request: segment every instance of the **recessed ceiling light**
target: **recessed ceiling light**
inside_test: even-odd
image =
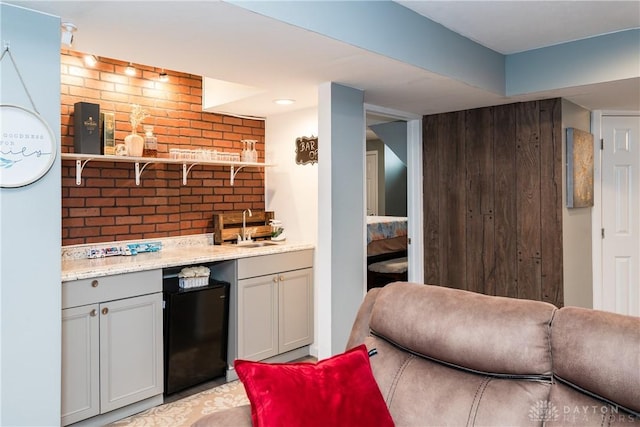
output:
[[[279,105],[290,105],[296,102],[292,99],[277,99],[273,101],[273,102]]]

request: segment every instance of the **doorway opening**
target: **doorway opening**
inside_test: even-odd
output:
[[[366,130],[365,195],[367,238],[366,250],[367,290],[376,287],[381,287],[391,282],[408,280],[408,260],[407,251],[408,247],[407,182],[407,120],[372,112],[366,112]]]

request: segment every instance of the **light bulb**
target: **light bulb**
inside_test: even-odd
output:
[[[97,64],[98,60],[96,56],[94,55],[85,55],[84,57],[84,61],[85,65],[89,67],[93,67]]]
[[[273,102],[279,105],[290,105],[296,102],[292,99],[277,99],[273,101]]]
[[[132,65],[130,62],[129,64],[125,69],[125,74],[129,75],[130,76],[135,76],[136,74],[136,70]]]

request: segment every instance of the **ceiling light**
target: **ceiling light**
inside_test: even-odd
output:
[[[158,78],[160,82],[167,82],[169,81],[169,77],[167,73],[163,70],[159,74],[159,78]]]
[[[69,47],[71,47],[73,42],[74,37],[73,33],[77,30],[77,26],[71,23],[63,23],[61,24],[62,30],[61,39],[61,43],[68,46]]]
[[[131,61],[128,66],[125,69],[125,74],[131,76],[135,76],[136,74],[136,69],[133,67]]]
[[[84,61],[85,65],[89,67],[93,67],[97,64],[98,60],[98,58],[94,55],[85,55],[84,57]]]
[[[279,105],[290,105],[296,102],[292,99],[277,99],[273,101],[273,102]]]

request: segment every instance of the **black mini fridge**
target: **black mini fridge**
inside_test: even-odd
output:
[[[226,375],[227,364],[228,315],[229,311],[229,283],[209,279],[209,285],[197,288],[183,289],[179,287],[177,274],[165,271],[163,275],[164,299],[164,383],[165,396],[224,375]]]

